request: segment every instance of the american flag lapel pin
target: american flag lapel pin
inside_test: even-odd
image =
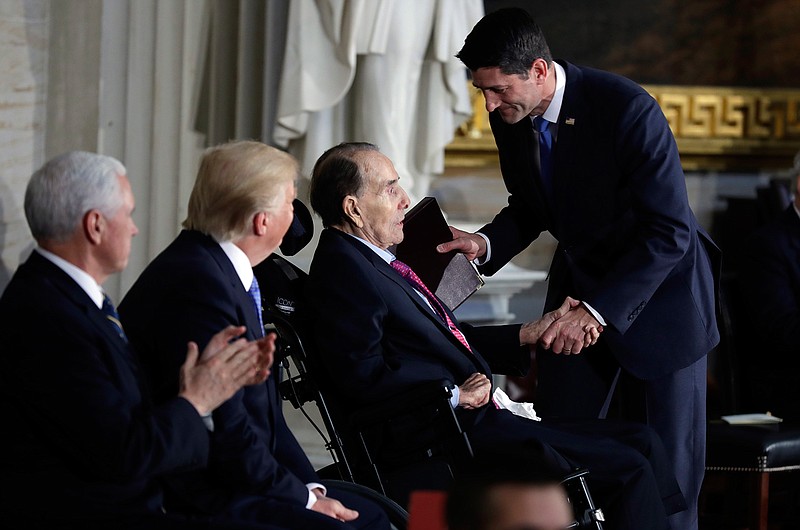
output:
[[[575,119],[570,117],[571,118],[566,118],[564,123],[566,124],[564,125],[574,125],[575,123]]]

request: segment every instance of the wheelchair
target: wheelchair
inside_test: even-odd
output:
[[[400,530],[405,529],[408,518],[406,508],[411,492],[421,490],[447,490],[473,456],[468,434],[462,428],[450,402],[454,385],[449,380],[433,381],[383,402],[377,402],[358,410],[342,410],[326,397],[326,380],[315,375],[322,372],[315,366],[310,341],[305,339],[310,336],[302,311],[303,290],[306,273],[281,256],[274,254],[253,269],[262,290],[264,327],[277,333],[278,355],[276,359],[284,373],[279,386],[282,398],[298,409],[313,401],[320,414],[327,436],[315,425],[332,456],[333,463],[318,471],[321,477],[342,484],[352,484],[361,491],[369,488],[371,497],[384,508],[392,523]],[[576,520],[569,528],[602,530],[603,512],[594,503],[586,482],[587,470],[575,470],[563,480]],[[296,199],[294,221],[281,246],[282,254],[292,256],[310,242],[314,222],[305,206]]]

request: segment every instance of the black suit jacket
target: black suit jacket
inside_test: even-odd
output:
[[[0,452],[0,518],[5,526],[24,519],[32,527],[48,526],[42,522],[119,518],[127,514],[160,514],[163,494],[157,479],[168,473],[199,467],[206,463],[209,444],[206,428],[192,405],[180,398],[169,399],[154,408],[140,386],[140,368],[131,349],[119,336],[91,299],[67,274],[35,251],[15,274],[0,300],[0,342],[3,354],[3,367],[0,371],[0,414],[6,427]],[[185,356],[185,344],[174,355]]]
[[[376,253],[354,238],[335,229],[326,229],[321,234],[307,282],[307,296],[313,315],[313,328],[319,351],[319,358],[334,381],[337,389],[352,406],[390,397],[417,384],[445,379],[459,386],[473,373],[480,372],[492,377],[492,367],[500,373],[524,373],[530,365],[530,352],[519,344],[520,325],[474,327],[465,323],[459,326],[472,348],[472,353],[449,332],[445,324],[406,281]],[[451,319],[457,323],[456,317],[450,312]]]
[[[190,340],[197,342],[201,350],[215,333],[229,325],[246,325],[246,338],[254,339],[259,325],[255,308],[230,261],[221,248],[211,237],[195,231],[183,231],[145,270],[126,295],[119,309],[126,332],[141,355],[158,399],[167,400],[176,393],[179,367],[184,359],[175,353]],[[277,368],[264,384],[245,387],[213,413],[214,428],[208,471],[187,475],[171,481],[171,490],[193,509],[216,511],[224,510],[234,499],[253,495],[304,507],[308,499],[307,483],[320,480],[284,420],[277,385]]]
[[[463,332],[472,347],[472,353],[456,339],[420,296],[390,265],[363,243],[335,229],[326,229],[321,234],[306,285],[317,356],[330,380],[331,390],[329,404],[338,409],[352,410],[377,399],[387,399],[420,383],[447,379],[460,386],[471,373],[480,372],[490,377],[493,369],[500,373],[520,373],[530,366],[530,352],[519,344],[519,325],[479,326],[460,324],[451,312],[450,317]],[[455,409],[476,453],[513,456],[516,452],[542,452],[566,471],[576,465],[590,468],[593,483],[597,485],[601,502],[617,519],[617,528],[661,528],[665,526],[663,497],[671,512],[684,506],[676,483],[666,466],[667,460],[660,442],[644,426],[601,421],[572,422],[568,425],[546,421],[538,422],[517,417],[490,404],[475,410]],[[647,454],[648,463],[639,452]]]
[[[685,183],[674,138],[658,104],[641,87],[619,76],[562,62],[566,72],[566,83],[553,154],[554,205],[547,203],[540,183],[533,131],[528,118],[509,126],[494,112],[489,117],[498,149],[503,179],[510,194],[507,205],[481,232],[490,237],[492,256],[480,271],[492,275],[547,229],[559,242],[550,270],[549,286],[545,310],[556,308],[569,295],[590,303],[609,323],[602,336],[621,365],[639,378],[656,378],[689,365],[710,351],[720,339],[716,324],[716,277],[719,266],[719,251],[696,220],[689,206]]]

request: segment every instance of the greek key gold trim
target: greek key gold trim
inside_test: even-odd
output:
[[[741,171],[785,169],[792,166],[792,159],[800,149],[800,90],[686,86],[644,85],[645,89],[656,99],[665,115],[675,136],[684,168],[691,171],[706,170]],[[445,163],[448,168],[488,167],[497,166],[496,148],[490,129],[482,95],[470,85],[473,116],[458,128],[455,139],[446,149]]]

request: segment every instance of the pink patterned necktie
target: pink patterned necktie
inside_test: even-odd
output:
[[[443,306],[441,302],[428,288],[411,268],[407,265],[399,260],[395,259],[390,265],[413,287],[426,296],[434,310],[445,323],[453,335],[471,352],[472,350],[462,332],[456,327]]]

